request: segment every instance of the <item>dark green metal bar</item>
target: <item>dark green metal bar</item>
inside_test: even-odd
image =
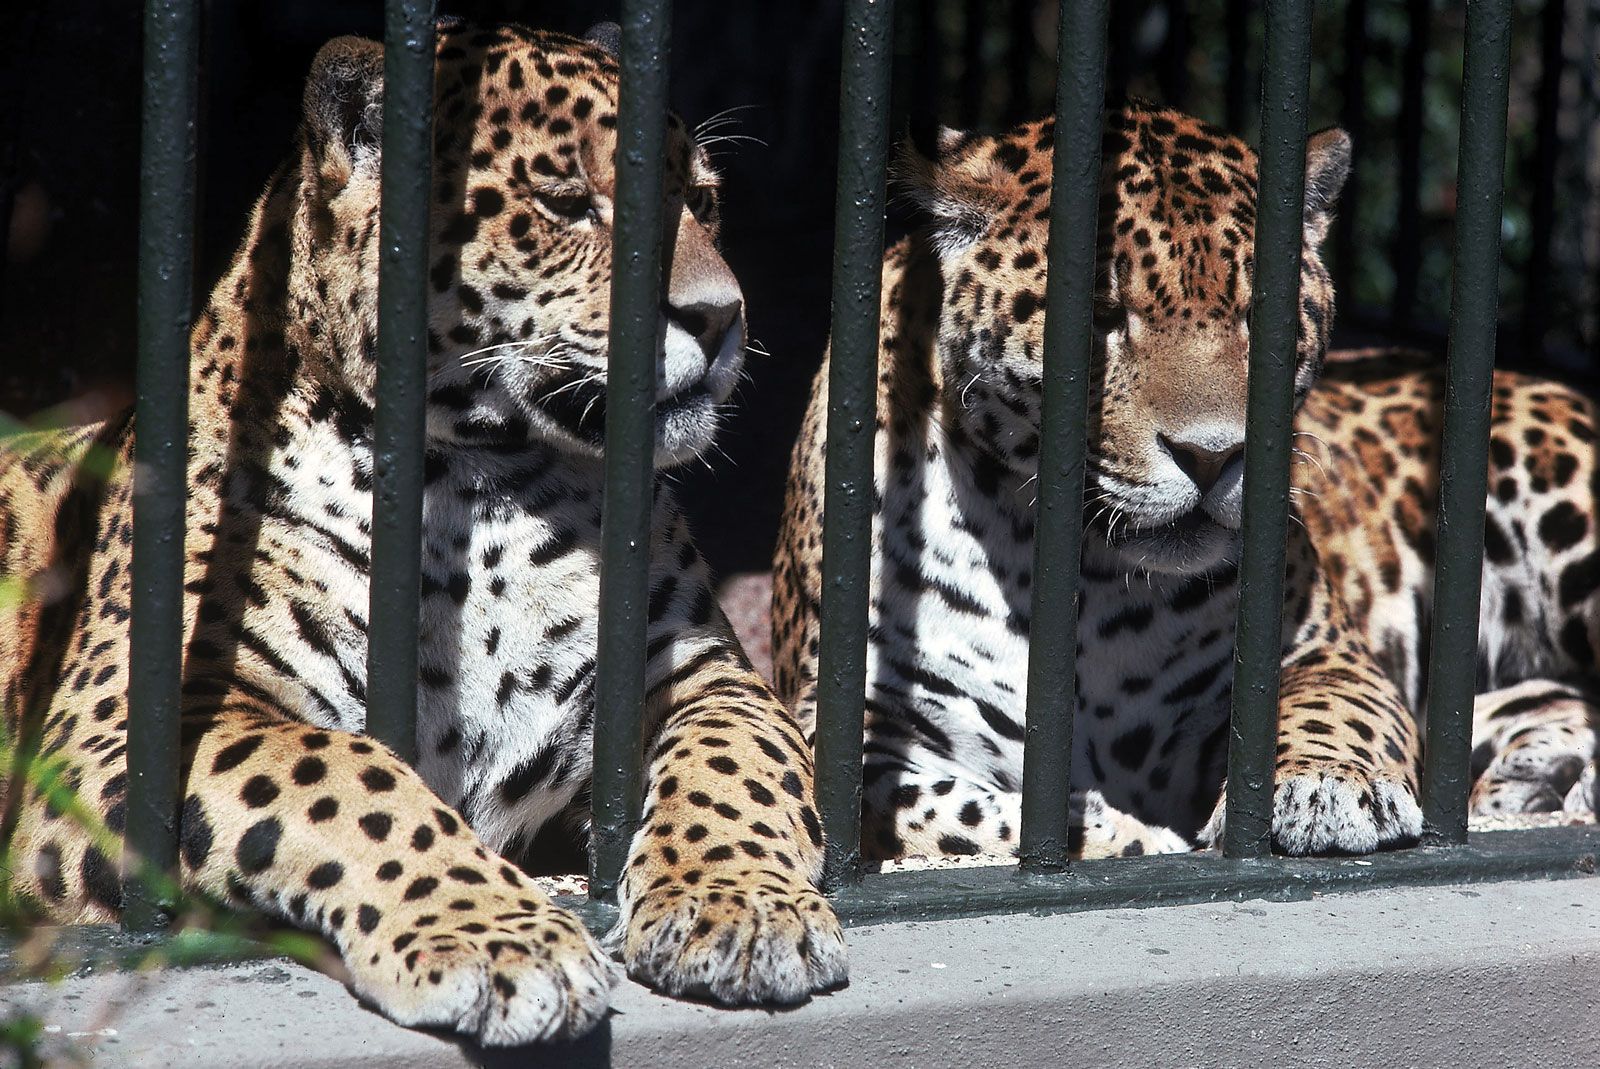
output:
[[[1512,7],[1511,0],[1468,0],[1466,22],[1452,300],[1437,525],[1437,554],[1429,662],[1423,789],[1424,825],[1430,842],[1460,843],[1466,841],[1472,713],[1475,684],[1492,378],[1499,304],[1498,289]]]
[[[388,0],[386,5],[378,359],[373,456],[374,479],[368,661],[367,731],[409,762],[415,760],[426,376],[427,284],[432,147],[435,21],[433,0]]]
[[[145,9],[139,253],[137,402],[133,501],[132,594],[128,685],[127,790],[123,925],[131,931],[149,932],[166,926],[174,905],[164,876],[177,873],[178,754],[182,662],[189,356],[195,228],[195,157],[200,11],[198,0],[148,0]]]
[[[1007,866],[887,873],[840,893],[833,904],[846,926],[903,921],[937,920],[1021,912],[1039,914],[1248,900],[1305,901],[1316,895],[1382,888],[1491,882],[1515,879],[1594,878],[1596,850],[1600,850],[1600,833],[1592,826],[1475,833],[1469,845],[1438,849],[1382,852],[1366,858],[1251,858],[1234,860],[1201,855],[1171,855],[1093,860],[1074,864],[1068,873],[1028,874]]]
[[[893,0],[847,0],[844,21],[835,249],[829,367],[824,536],[816,747],[816,797],[827,837],[823,885],[831,890],[860,880],[859,846],[874,437],[882,247],[889,138],[888,120],[892,55]]]
[[[1229,901],[1304,901],[1320,894],[1539,879],[1593,879],[1600,831],[1591,825],[1475,833],[1468,845],[1425,850],[1379,852],[1368,858],[1285,858],[1228,860],[1199,854],[1085,861],[1066,874],[1025,874],[1008,865],[883,874],[843,892],[833,902],[844,926],[978,917],[1021,912],[1040,914]],[[134,969],[149,961],[149,941],[130,938],[107,926],[68,926],[50,931],[57,958],[98,969]],[[191,931],[168,945],[172,965],[216,964],[280,956],[281,950],[245,938]],[[597,937],[613,929],[619,913],[614,904],[576,896],[558,896],[555,903],[574,912]],[[14,965],[10,946],[0,939],[0,970]]]
[[[1088,395],[1093,342],[1092,326],[1107,25],[1106,0],[1063,0],[1060,9],[1046,314],[1044,329],[1043,387],[1019,857],[1024,870],[1061,870],[1067,858],[1067,807],[1076,694],[1076,640]]]
[[[1249,900],[1304,901],[1316,895],[1391,888],[1559,878],[1593,879],[1596,853],[1600,851],[1600,830],[1586,826],[1475,833],[1468,845],[1425,850],[1379,852],[1367,858],[1276,858],[1231,860],[1198,854],[1083,861],[1065,873],[1028,874],[1006,865],[889,873],[873,877],[836,895],[833,905],[845,926],[976,917],[1023,912],[1039,914]],[[594,933],[603,933],[615,924],[616,909],[582,899],[560,898],[558,904],[575,909]]]
[[[1277,732],[1282,608],[1303,211],[1312,6],[1309,0],[1278,0],[1266,5],[1258,209],[1255,243],[1254,297],[1251,312],[1243,534],[1227,788],[1224,852],[1230,857],[1258,857],[1270,852],[1274,761]]]
[[[645,692],[646,638],[662,256],[664,163],[671,6],[668,0],[625,0],[621,11],[621,78],[616,155],[617,169],[608,373],[598,659],[596,671],[590,897],[613,900],[642,804],[642,717]]]

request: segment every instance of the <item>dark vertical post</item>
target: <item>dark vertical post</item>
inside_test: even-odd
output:
[[[1366,148],[1366,106],[1367,0],[1350,0],[1345,9],[1342,39],[1343,65],[1340,76],[1341,124],[1351,138],[1353,144],[1351,174],[1340,197],[1340,209],[1335,217],[1333,246],[1337,256],[1336,280],[1342,292],[1358,269],[1358,231],[1356,225],[1359,215],[1362,170],[1360,160]]]
[[[1507,113],[1512,0],[1470,0],[1467,5],[1452,296],[1436,542],[1437,550],[1429,663],[1423,789],[1424,826],[1431,842],[1466,842],[1472,710],[1475,687],[1491,392],[1499,302],[1498,283]]]
[[[1527,169],[1533,192],[1530,216],[1530,246],[1528,260],[1522,275],[1523,314],[1521,328],[1521,352],[1537,359],[1544,346],[1550,314],[1552,243],[1555,218],[1559,142],[1558,119],[1563,61],[1563,36],[1566,19],[1565,0],[1545,0],[1541,16],[1541,73],[1536,96],[1536,121],[1534,153]]]
[[[671,4],[666,0],[624,0],[621,17],[621,85],[617,127],[615,217],[606,411],[605,480],[601,542],[599,641],[596,669],[590,896],[613,900],[642,808],[642,719],[645,691],[646,638],[651,520],[654,479],[655,416],[664,223],[664,166]]]
[[[137,400],[134,455],[132,577],[126,764],[128,777],[124,875],[124,927],[146,933],[167,925],[173,906],[165,878],[177,873],[179,730],[182,661],[188,411],[187,406],[195,229],[195,155],[200,5],[197,0],[148,0],[145,8],[139,247]]]
[[[415,759],[427,344],[427,284],[434,92],[435,32],[433,0],[387,0],[385,11],[384,106],[381,186],[378,362],[373,449],[373,500],[366,730],[409,762]]]
[[[1025,871],[1057,871],[1066,864],[1068,798],[1076,691],[1078,594],[1088,394],[1094,340],[1092,326],[1107,32],[1106,0],[1063,0],[1060,11],[1057,68],[1037,510],[1036,514],[1019,859]]]
[[[1281,649],[1281,625],[1302,235],[1312,7],[1310,0],[1279,0],[1266,5],[1265,49],[1263,58],[1259,188],[1255,246],[1254,296],[1251,311],[1245,483],[1232,716],[1228,766],[1224,852],[1229,857],[1264,856],[1270,849]]]
[[[871,518],[882,247],[889,138],[888,120],[892,50],[893,0],[847,0],[844,20],[834,269],[828,388],[829,403],[825,476],[825,510],[816,746],[816,796],[827,837],[824,886],[831,889],[858,881],[860,873],[859,847]]]
[[[1431,23],[1434,13],[1432,0],[1407,0],[1408,21],[1407,40],[1402,56],[1401,97],[1396,136],[1399,149],[1398,174],[1398,210],[1393,251],[1395,284],[1390,314],[1397,324],[1408,324],[1414,316],[1421,268],[1421,178],[1424,125],[1424,95]]]

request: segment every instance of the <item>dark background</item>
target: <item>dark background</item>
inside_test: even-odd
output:
[[[692,124],[735,106],[740,123],[725,130],[760,140],[717,147],[725,178],[724,251],[747,294],[751,334],[773,355],[754,358],[719,453],[672,476],[689,506],[702,549],[722,574],[767,567],[790,445],[827,335],[842,0],[677,0],[672,37],[674,107]],[[128,401],[134,352],[141,8],[132,0],[21,0],[0,31],[0,234],[9,234],[0,268],[0,413],[40,422],[95,417]],[[1312,127],[1342,123],[1356,136],[1356,170],[1332,244],[1342,312],[1336,342],[1442,344],[1448,312],[1462,5],[1435,0],[1342,0],[1317,5]],[[1596,202],[1600,5],[1582,0],[1524,0],[1517,5],[1502,275],[1501,364],[1539,367],[1591,386],[1600,333],[1600,206]],[[207,289],[233,251],[252,200],[291,145],[304,73],[319,44],[340,33],[382,34],[379,0],[211,0],[206,6],[201,133],[198,284]],[[1054,0],[898,0],[894,131],[914,109],[952,125],[992,130],[1049,110],[1053,80]],[[1260,4],[1237,0],[1112,0],[1110,96],[1131,92],[1172,103],[1253,137],[1260,56]],[[509,20],[576,33],[617,12],[614,0],[459,0],[440,9],[482,21]],[[890,236],[910,223],[898,204],[891,210]]]

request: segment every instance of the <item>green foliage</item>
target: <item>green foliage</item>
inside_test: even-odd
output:
[[[0,1065],[13,1066],[17,1069],[43,1069],[45,1063],[41,1048],[43,1036],[43,1023],[38,1017],[25,1012],[19,1012],[13,1016],[0,1019]]]

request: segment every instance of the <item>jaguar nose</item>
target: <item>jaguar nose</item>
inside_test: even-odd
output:
[[[1203,497],[1214,487],[1231,464],[1242,458],[1243,440],[1226,444],[1219,448],[1214,448],[1210,444],[1171,438],[1162,433],[1158,439],[1178,467],[1195,485]]]
[[[664,310],[665,316],[669,322],[678,326],[692,336],[708,358],[714,359],[729,331],[738,320],[741,310],[740,302],[725,303],[698,303],[682,306],[668,304]]]

